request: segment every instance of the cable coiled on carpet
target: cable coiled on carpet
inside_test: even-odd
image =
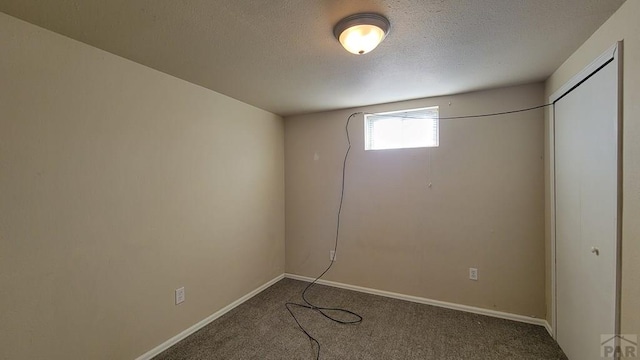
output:
[[[339,324],[357,324],[363,321],[363,317],[354,312],[346,309],[326,307],[320,307],[312,304],[306,297],[307,291],[321,278],[330,270],[335,260],[332,259],[328,267],[322,273],[306,286],[302,293],[303,304],[288,302],[285,305],[290,314],[293,318],[298,326],[309,339],[310,341],[315,343],[318,347],[316,360],[320,360],[320,350],[321,346],[318,340],[309,333],[302,325],[296,317],[291,307],[297,307],[312,310],[320,314],[330,320]],[[337,251],[340,227],[340,219],[344,197],[346,164],[351,148],[351,142],[349,134],[349,124],[352,117],[363,112],[354,112],[347,119],[345,130],[347,139],[348,147],[345,154],[342,171],[342,180],[340,201],[337,216],[337,221],[335,242],[334,249],[334,258]],[[345,314],[355,318],[352,320],[342,320],[334,317],[326,312],[336,312]]]

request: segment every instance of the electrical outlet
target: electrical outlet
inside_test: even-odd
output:
[[[477,281],[478,279],[478,269],[476,268],[469,268],[469,279],[472,280]]]
[[[183,287],[180,288],[175,290],[175,304],[177,305],[185,301],[185,288]]]
[[[336,261],[336,255],[334,250],[330,250],[330,260],[332,261]]]

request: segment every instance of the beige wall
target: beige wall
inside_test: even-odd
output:
[[[280,117],[34,26],[0,13],[0,234],[0,359],[133,359],[284,272],[284,127]],[[186,303],[174,306],[174,288],[186,287]]]
[[[640,191],[640,38],[640,22],[637,17],[640,12],[640,0],[629,0],[568,59],[546,82],[546,99],[571,78],[617,41],[624,40],[623,121],[623,209],[622,254],[622,282],[621,329],[622,333],[640,334],[640,252]],[[548,271],[546,292],[548,309],[551,309],[551,276]],[[549,219],[547,218],[546,242],[547,246],[547,262],[549,261],[550,245]],[[549,200],[545,206],[549,209]],[[547,190],[549,182],[547,175]]]
[[[344,283],[501,311],[544,318],[544,254],[543,109],[514,115],[466,120],[445,120],[441,121],[440,148],[363,151],[363,116],[354,117],[350,127],[353,148],[348,162],[340,244],[335,265],[325,279]],[[329,250],[333,248],[343,158],[346,147],[344,128],[347,116],[354,111],[387,111],[439,105],[441,117],[492,112],[535,106],[543,102],[543,84],[535,84],[473,93],[285,118],[286,220],[286,272],[315,277],[328,265]],[[479,282],[468,280],[469,267],[479,268]]]

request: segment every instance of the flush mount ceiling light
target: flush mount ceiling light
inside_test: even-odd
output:
[[[375,49],[388,33],[390,26],[389,20],[382,15],[370,13],[362,13],[349,16],[339,21],[334,28],[334,35],[340,42],[346,50],[354,54],[359,55],[365,54]]]

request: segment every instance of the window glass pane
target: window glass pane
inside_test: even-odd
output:
[[[408,110],[396,112],[379,114],[371,114],[365,116],[365,150],[374,150],[408,148],[425,147],[437,147],[439,135],[438,116],[438,107],[431,107],[422,109]]]

